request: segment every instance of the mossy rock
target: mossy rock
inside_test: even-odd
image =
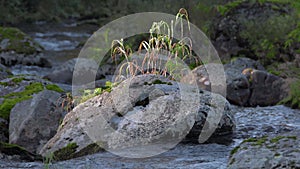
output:
[[[0,97],[4,99],[2,103],[0,105],[0,118],[2,118],[8,120],[10,115],[10,112],[14,106],[18,103],[32,98],[32,95],[40,92],[46,89],[62,93],[63,91],[61,88],[56,85],[52,84],[48,84],[44,85],[40,82],[31,82],[31,83],[25,86],[24,90],[23,90],[19,92],[12,92]],[[24,77],[16,77],[9,80],[11,81],[5,82],[1,82],[0,85],[7,85],[5,86],[13,85],[11,86],[17,85],[23,81],[27,81],[29,80]]]
[[[31,39],[33,38],[31,38],[23,32],[17,28],[7,27],[0,27],[0,52],[15,51],[16,53],[29,54],[33,54],[41,51],[42,49],[42,47],[38,44]]]
[[[32,161],[41,161],[42,159],[43,158],[39,155],[37,155],[27,151],[26,149],[20,146],[15,144],[11,144],[2,142],[0,142],[0,152],[7,155],[19,155],[21,160]]]
[[[61,93],[65,91],[58,86],[54,84],[48,84],[45,86],[47,90],[50,90],[55,91],[59,93]]]
[[[292,83],[290,87],[290,91],[289,96],[278,103],[279,104],[283,104],[291,107],[297,109],[295,108],[300,109],[300,80],[295,81],[297,82]]]
[[[74,158],[92,154],[102,151],[104,151],[104,149],[98,144],[94,143],[87,146],[79,151],[77,151],[77,149],[79,146],[75,143],[69,143],[68,145],[52,153],[54,154],[50,155],[53,156],[53,160],[58,161],[68,160]]]
[[[275,167],[284,168],[298,168],[300,164],[299,157],[299,152],[298,148],[299,142],[298,138],[299,132],[295,130],[295,132],[280,134],[278,135],[266,136],[259,138],[253,138],[245,139],[241,144],[237,146],[231,151],[229,160],[228,164],[228,168],[232,169],[239,168],[277,168]]]

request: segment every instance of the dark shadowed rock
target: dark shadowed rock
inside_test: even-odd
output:
[[[151,75],[145,76],[137,76],[132,79],[128,79],[113,89],[111,93],[106,92],[87,101],[77,106],[69,113],[65,117],[62,124],[57,133],[44,147],[40,153],[44,155],[62,150],[69,145],[76,145],[73,153],[79,153],[91,144],[97,143],[107,149],[114,150],[120,148],[125,148],[151,144],[155,142],[178,143],[183,140],[188,133],[191,133],[185,140],[192,141],[203,141],[199,137],[200,133],[206,135],[210,136],[210,131],[216,135],[228,135],[233,132],[235,125],[228,103],[222,96],[201,90],[200,92],[194,87],[174,82],[164,78]],[[215,125],[216,132],[212,131]],[[205,124],[207,117],[209,122]],[[213,120],[220,118],[220,120],[215,121]]]
[[[0,63],[0,80],[2,80],[6,78],[10,75],[12,75],[12,74],[9,70],[9,69],[5,67],[5,66]]]
[[[0,118],[0,142],[8,142],[8,121],[4,119]]]
[[[249,73],[250,74],[248,79],[250,83],[251,96],[250,97],[248,103],[250,106],[254,106],[258,105],[263,106],[273,105],[277,103],[287,96],[287,92],[286,94],[284,87],[283,89],[285,83],[283,79],[277,76],[271,74],[264,71],[257,70],[253,70],[247,73]]]
[[[40,53],[30,54],[23,54],[17,53],[13,51],[7,51],[9,52],[4,52],[0,53],[1,64],[5,65],[6,66],[13,66],[19,64],[29,66],[35,66],[46,67],[50,67],[52,66],[49,60],[43,56],[44,55]]]
[[[72,84],[73,75],[74,76],[78,76],[82,78],[82,81],[87,81],[83,79],[85,79],[87,75],[90,76],[94,76],[93,80],[97,80],[105,78],[105,74],[106,76],[110,70],[108,66],[101,66],[101,69],[97,68],[99,67],[94,60],[80,58],[76,58],[74,59],[69,60],[63,64],[56,67],[53,67],[53,71],[44,77],[44,78],[48,79],[53,82],[68,84]],[[75,74],[74,72],[75,64],[80,65],[80,69],[78,69]],[[87,82],[92,82],[91,80]]]
[[[260,70],[264,70],[263,66],[257,61],[247,58],[236,58],[229,63],[224,65],[224,67],[226,75],[227,91],[227,95],[226,97],[231,103],[243,106],[243,105],[247,105],[251,94],[250,88],[250,84],[246,76],[242,74],[242,71],[247,68],[257,69]]]
[[[33,98],[19,103],[15,105],[10,114],[9,133],[9,142],[11,143],[20,145],[24,147],[29,151],[34,153],[39,151],[44,144],[52,137],[54,136],[59,125],[59,121],[63,118],[62,115],[62,110],[58,103],[60,97],[60,93],[53,91],[45,90],[33,96]]]
[[[224,65],[224,69],[226,77],[226,84],[227,86],[226,97],[231,103],[242,106],[258,106],[256,105],[264,106],[273,105],[277,103],[287,96],[286,84],[284,80],[277,76],[271,74],[265,71],[264,67],[257,61],[247,58],[236,58],[229,63]],[[187,80],[184,79],[183,82],[191,84],[188,80],[192,77],[199,87],[202,89],[210,91],[211,90],[211,86],[209,74],[206,69],[209,67],[212,68],[216,65],[214,64],[206,64],[205,66],[203,65],[196,68],[192,71],[193,76],[188,76]]]

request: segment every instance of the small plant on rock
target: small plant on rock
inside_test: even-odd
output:
[[[121,55],[126,58],[124,62],[119,68],[119,77],[125,74],[126,78],[132,76],[143,74],[153,74],[162,75],[171,79],[175,79],[180,78],[180,74],[184,67],[184,63],[179,60],[193,60],[197,66],[200,62],[194,57],[192,55],[192,42],[190,38],[184,36],[184,32],[186,27],[190,32],[190,27],[188,18],[188,14],[185,9],[181,8],[176,16],[176,20],[174,22],[173,19],[169,25],[166,21],[154,22],[149,31],[150,35],[149,40],[145,40],[140,43],[138,50],[138,56],[132,56],[132,49],[123,44],[123,40],[114,40],[112,43],[112,54],[111,52],[112,59],[115,59],[117,55]],[[178,26],[180,30],[180,39],[173,38],[174,33]],[[187,19],[187,25],[184,26],[183,19]]]

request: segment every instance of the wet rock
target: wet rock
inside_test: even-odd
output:
[[[233,132],[235,125],[228,103],[222,96],[204,91],[197,92],[197,88],[187,85],[179,84],[164,78],[151,75],[145,76],[137,76],[132,79],[128,79],[113,89],[111,93],[106,92],[87,101],[77,106],[69,113],[65,117],[62,124],[57,133],[43,148],[40,153],[43,155],[60,150],[71,144],[76,144],[76,152],[79,152],[88,146],[95,143],[107,149],[114,150],[120,148],[124,148],[133,147],[139,145],[148,145],[155,141],[157,142],[178,143],[184,139],[187,134],[190,136],[185,139],[191,142],[195,141],[200,142],[204,142],[199,137],[200,133],[209,137],[213,132],[215,136],[222,135],[229,135]],[[208,118],[209,123],[205,123]],[[213,129],[216,129],[215,134]],[[219,118],[220,120],[214,121]]]
[[[12,75],[12,74],[7,67],[6,67],[0,63],[0,80],[2,80],[6,78],[10,75]]]
[[[10,113],[9,134],[9,142],[13,144],[17,144],[22,146],[32,153],[40,152],[39,151],[41,148],[50,138],[54,136],[59,125],[59,121],[63,118],[62,113],[62,108],[58,105],[61,94],[54,91],[45,90],[33,96],[33,98],[16,104]]]
[[[34,41],[27,35],[18,29],[9,27],[5,28],[6,27],[0,27],[0,58],[1,64],[5,65],[6,66],[12,66],[17,64],[30,65],[34,65],[44,67],[51,67],[50,63],[40,52],[44,49]]]
[[[236,147],[231,151],[231,155],[230,160],[228,166],[229,169],[244,168],[254,169],[259,168],[300,168],[300,158],[299,160],[300,152],[299,153],[300,146],[299,131],[297,132],[289,132],[284,134],[268,136],[263,137],[259,138],[250,138],[243,141],[240,145]]]
[[[35,66],[46,67],[50,67],[52,66],[49,60],[44,57],[43,54],[21,54],[17,53],[14,51],[7,51],[9,52],[4,52],[0,53],[1,64],[8,66],[13,66],[19,64],[25,65],[28,66]]]
[[[8,142],[8,121],[4,119],[0,118],[0,142]]]
[[[63,64],[56,67],[53,67],[53,71],[44,77],[44,78],[48,79],[53,82],[68,84],[72,84],[73,75],[74,76],[78,76],[82,78],[82,82],[92,82],[92,80],[91,79],[96,80],[102,79],[106,77],[104,76],[107,75],[106,71],[109,71],[107,67],[108,66],[101,66],[101,70],[98,70],[99,68],[98,64],[93,60],[80,58],[76,58],[68,61]],[[77,70],[75,74],[74,72],[75,66],[77,63]],[[87,75],[92,77],[90,79],[88,79]]]
[[[243,139],[251,137],[262,137],[266,135],[271,135],[277,133],[283,134],[287,132],[300,131],[300,111],[296,109],[292,109],[288,107],[281,105],[276,106],[258,107],[247,107],[231,106],[231,110],[234,114],[236,121],[236,130],[234,133],[234,138],[239,139]]]

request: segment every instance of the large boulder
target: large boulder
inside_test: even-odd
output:
[[[142,75],[126,80],[113,89],[110,93],[106,92],[87,101],[79,105],[66,115],[57,133],[44,147],[40,153],[45,156],[50,153],[58,154],[62,150],[73,147],[73,154],[69,157],[75,157],[89,152],[93,154],[96,143],[106,149],[112,150],[140,145],[147,145],[153,142],[168,141],[168,143],[178,143],[183,140],[204,142],[199,137],[200,133],[206,136],[220,136],[229,135],[233,132],[235,125],[228,103],[225,98],[219,95],[204,91],[197,91],[196,87],[182,84],[160,77],[153,75]],[[205,123],[206,119],[209,122]]]
[[[263,66],[257,61],[247,58],[236,58],[229,63],[224,65],[225,74],[226,74],[227,91],[227,95],[226,97],[231,103],[243,106],[247,105],[250,97],[251,96],[250,83],[247,77],[243,74],[242,75],[243,70],[248,68],[260,70],[265,70]]]
[[[277,103],[287,96],[287,94],[285,88],[285,83],[283,79],[277,76],[271,74],[264,71],[249,69],[247,69],[242,72],[249,78],[251,94],[247,104],[250,106],[254,106],[258,105],[263,106],[273,105]]]
[[[238,146],[234,148],[231,152],[230,158],[228,166],[229,169],[244,168],[250,169],[265,168],[300,168],[300,157],[299,159],[300,154],[299,149],[300,151],[300,144],[299,131],[297,132],[290,132],[283,134],[277,135],[267,136],[260,138],[250,138],[245,140]]]
[[[33,153],[39,152],[41,148],[50,138],[54,136],[59,125],[59,121],[63,118],[63,113],[62,108],[58,105],[61,94],[55,91],[45,90],[34,95],[32,99],[26,100],[16,104],[10,113],[9,134],[9,142],[13,144],[17,144],[25,148],[29,151]]]
[[[2,27],[0,27],[0,56],[1,64],[8,66],[12,66],[17,64],[30,65],[34,65],[44,67],[51,67],[51,63],[40,53],[42,51],[42,47],[39,45],[34,41],[27,35],[20,30],[16,28],[6,27],[8,28]]]
[[[273,105],[277,103],[287,96],[286,84],[284,80],[277,76],[271,74],[265,71],[264,67],[257,61],[247,58],[236,58],[229,63],[224,65],[224,69],[226,77],[226,84],[227,86],[226,97],[231,103],[242,106],[264,106]],[[196,82],[198,86],[202,89],[210,91],[211,87],[210,78],[206,68],[209,67],[213,68],[215,64],[206,64],[195,68],[192,72]]]

